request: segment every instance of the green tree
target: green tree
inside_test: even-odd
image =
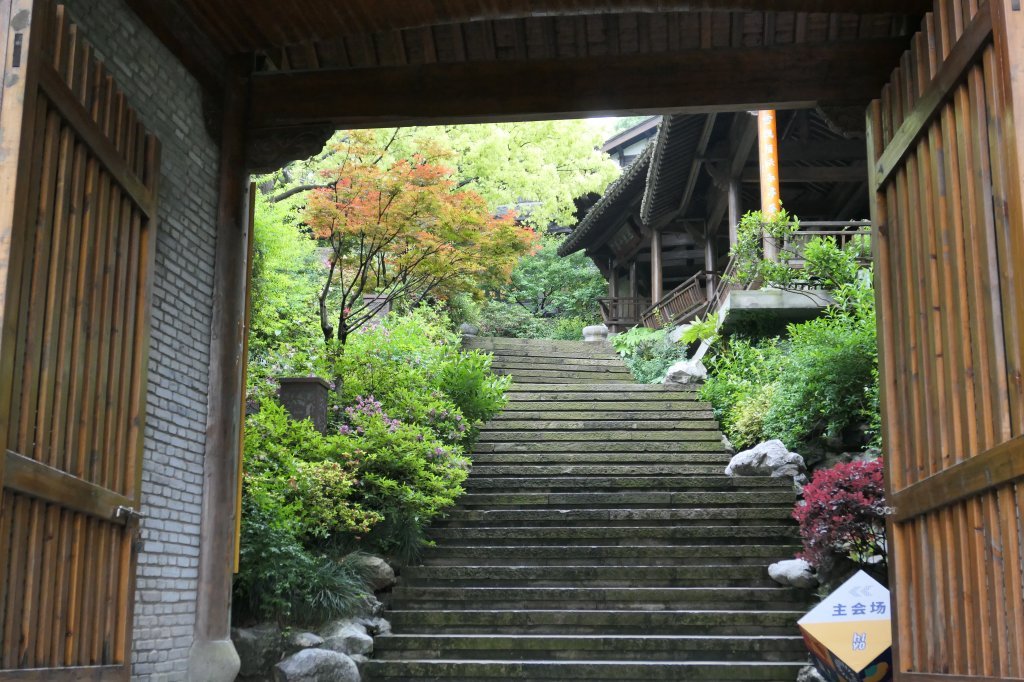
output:
[[[603,277],[591,260],[581,251],[564,258],[557,255],[557,250],[564,238],[556,236],[547,236],[542,239],[541,246],[534,254],[523,257],[512,271],[510,284],[500,293],[502,298],[520,305],[534,315],[547,318],[573,316],[594,318],[598,317],[597,299],[605,294],[607,286]]]

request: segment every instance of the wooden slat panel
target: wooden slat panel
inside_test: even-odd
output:
[[[1007,121],[1015,117],[1016,90],[1006,85],[1024,60],[1024,37],[1014,52],[1001,52],[1009,34],[1005,1],[940,0],[868,117],[878,231],[876,254],[881,382],[889,500],[896,509],[891,524],[891,569],[896,625],[894,646],[898,680],[1020,679],[1024,672],[1024,571],[1020,560],[1024,536],[1019,493],[1024,472],[1024,422],[1018,415],[1019,358],[1024,337],[1024,316],[1018,310],[1022,294],[1014,273],[1024,254],[1017,253],[1024,231],[1020,170],[1014,151],[1020,141]]]

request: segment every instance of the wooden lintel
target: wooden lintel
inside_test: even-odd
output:
[[[863,163],[855,163],[848,166],[826,167],[787,167],[783,165],[779,172],[779,178],[782,183],[863,183],[868,177],[866,161]],[[759,183],[759,169],[753,166],[742,169],[741,180],[746,183]]]
[[[253,108],[249,126],[254,130],[330,123],[340,127],[366,127],[581,116],[595,113],[744,111],[760,107],[805,108],[821,101],[852,104],[870,102],[908,45],[907,37],[811,45],[683,50],[671,53],[571,59],[484,62],[257,74],[253,79]]]

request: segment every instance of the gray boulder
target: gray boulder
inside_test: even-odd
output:
[[[368,634],[374,637],[390,634],[392,630],[390,622],[383,618],[378,617],[366,619],[357,619],[357,622],[365,627]]]
[[[367,628],[356,620],[342,620],[329,624],[321,633],[324,639],[322,648],[349,655],[358,654],[370,654],[373,650],[373,639],[367,632]]]
[[[360,682],[361,678],[357,665],[350,657],[342,653],[323,649],[304,649],[276,665],[274,670],[275,682]]]
[[[818,579],[809,563],[801,558],[781,561],[771,564],[768,568],[769,577],[779,584],[804,589],[814,589],[819,583]]]
[[[232,628],[231,637],[240,660],[239,678],[266,678],[273,665],[282,659],[284,652],[284,644],[281,631],[276,624],[261,624],[250,628]]]
[[[368,555],[363,559],[363,563],[367,570],[367,584],[374,592],[382,590],[393,586],[396,582],[396,577],[393,569],[385,560],[376,556]]]
[[[586,342],[602,342],[607,341],[609,332],[608,328],[603,324],[584,327],[582,331],[583,340]]]
[[[723,434],[722,439],[722,444],[726,452],[730,454],[736,454],[737,451],[735,447],[728,438],[728,437]]]
[[[363,597],[361,601],[352,608],[352,617],[356,619],[367,619],[379,617],[383,612],[383,605],[373,594],[368,594]]]
[[[467,323],[462,323],[459,328],[460,333],[464,337],[470,337],[468,338],[476,337],[479,333],[479,326]]]
[[[725,470],[725,474],[729,476],[755,476],[790,477],[798,484],[806,484],[806,467],[803,459],[799,454],[790,452],[781,441],[776,439],[765,442],[733,456]]]
[[[819,672],[815,666],[811,665],[807,665],[799,670],[796,680],[798,682],[827,682],[827,679]]]
[[[293,633],[287,638],[285,647],[287,656],[293,654],[301,650],[311,648],[317,648],[323,645],[324,641],[322,637],[312,632],[303,632],[299,631]]]
[[[685,385],[704,381],[707,377],[707,370],[701,360],[685,360],[672,365],[667,371],[662,384],[670,384]]]

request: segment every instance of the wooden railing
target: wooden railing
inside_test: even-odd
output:
[[[871,221],[850,221],[848,222],[811,222],[801,223],[801,230],[789,236],[783,245],[782,249],[789,254],[790,264],[794,267],[801,267],[803,263],[803,252],[808,242],[815,238],[833,238],[839,248],[846,248],[869,236],[871,231]],[[870,260],[870,253],[865,253],[857,260],[866,261]]]
[[[608,297],[598,299],[604,324],[613,332],[632,327],[640,322],[642,313],[650,303],[647,299],[638,297]]]
[[[684,324],[702,313],[707,307],[708,302],[705,273],[699,272],[668,293],[659,301],[643,312],[641,321],[645,327],[656,329],[671,325]]]

